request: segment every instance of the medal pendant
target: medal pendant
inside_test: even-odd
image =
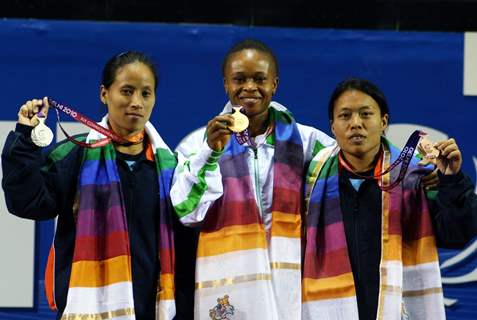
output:
[[[422,137],[417,147],[418,151],[418,152],[422,154],[423,158],[420,162],[421,165],[426,165],[429,163],[436,164],[436,160],[440,153],[440,151],[434,147],[434,143],[426,137]]]
[[[35,126],[31,132],[31,136],[32,142],[36,145],[40,147],[44,147],[49,145],[52,142],[53,138],[53,134],[50,128],[45,125],[45,118],[42,118],[38,117],[39,123],[37,126]]]
[[[249,124],[249,120],[247,116],[241,112],[240,113],[240,109],[243,107],[238,106],[240,107],[233,107],[233,113],[231,114],[234,119],[234,123],[233,126],[229,126],[228,128],[233,132],[237,133],[242,132],[248,128]]]

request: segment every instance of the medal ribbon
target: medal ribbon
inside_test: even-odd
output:
[[[144,132],[141,133],[134,137],[136,141],[131,141],[124,138],[120,136],[111,130],[105,128],[89,118],[76,111],[72,108],[68,106],[62,104],[52,99],[48,98],[48,104],[55,109],[57,116],[58,124],[63,133],[69,141],[74,143],[83,147],[92,148],[101,147],[113,141],[119,144],[124,145],[130,145],[142,141],[144,136]],[[106,138],[98,140],[93,143],[87,143],[76,140],[69,135],[61,125],[59,111],[61,111],[68,115],[77,121],[82,123],[92,129],[106,136]],[[42,110],[37,116],[44,116]]]
[[[251,137],[248,129],[243,130],[245,131],[233,133],[237,141],[240,145],[242,145],[248,142],[249,142],[249,145],[253,148],[257,148],[257,144],[255,142],[255,138]],[[273,123],[270,123],[267,128],[265,132],[265,136],[267,136],[273,131],[274,125]],[[240,108],[240,112],[246,115],[243,106],[241,110]]]
[[[377,180],[378,185],[382,191],[386,191],[391,190],[401,182],[404,178],[413,155],[421,137],[425,135],[425,133],[419,130],[415,130],[408,139],[398,158],[389,166],[389,168],[381,172],[380,171],[381,166],[376,166],[380,169],[375,171],[374,176],[369,176],[361,175],[353,170],[349,164],[345,160],[342,156],[342,154],[340,151],[339,157],[339,161],[340,165],[357,176],[364,179],[372,179]],[[380,182],[379,178],[386,174],[391,172],[391,171],[402,162],[399,174],[396,180],[388,186],[383,186]]]

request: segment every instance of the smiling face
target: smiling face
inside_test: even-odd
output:
[[[121,136],[125,137],[133,135],[144,129],[145,124],[149,119],[155,103],[155,80],[154,75],[148,66],[140,62],[134,62],[125,65],[117,70],[114,80],[108,89],[102,84],[100,91],[100,97],[103,103],[107,104],[108,108],[109,122],[112,130]]]
[[[269,105],[278,85],[278,78],[276,75],[276,70],[272,58],[266,53],[253,49],[245,49],[232,54],[229,58],[224,71],[224,87],[232,104],[243,106],[248,117],[251,118],[262,115],[268,114],[268,109]]]
[[[358,90],[346,90],[334,101],[333,116],[331,123],[331,128],[341,149],[346,158],[373,158],[379,152],[381,141],[381,137],[388,124],[388,114],[382,115],[378,104],[372,97]]]

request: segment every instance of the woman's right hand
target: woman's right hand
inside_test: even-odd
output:
[[[42,99],[36,99],[30,100],[26,102],[21,107],[18,113],[18,123],[21,124],[34,127],[34,126],[38,125],[39,121],[37,115],[41,110],[44,117],[46,118],[48,112],[49,106],[47,96]]]
[[[207,142],[210,148],[216,151],[222,151],[224,147],[230,139],[232,132],[228,127],[234,125],[234,119],[231,115],[227,114],[217,116],[208,122],[207,129]]]

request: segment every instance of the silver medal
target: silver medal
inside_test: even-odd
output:
[[[36,145],[40,147],[44,147],[49,145],[52,142],[53,138],[53,134],[50,128],[45,125],[45,122],[46,118],[41,117],[43,118],[38,117],[39,123],[37,126],[35,126],[31,132],[31,136],[32,142]]]

